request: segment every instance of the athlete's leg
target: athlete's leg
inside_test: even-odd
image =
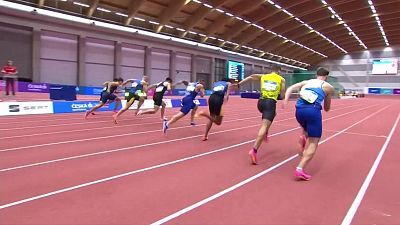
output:
[[[121,99],[120,98],[116,98],[115,101],[115,106],[113,111],[116,113],[120,104],[121,104]]]
[[[136,99],[132,98],[126,103],[125,107],[124,107],[115,114],[113,115],[114,123],[117,123],[117,118],[131,107],[135,100]]]
[[[88,115],[92,113],[93,112],[94,112],[106,104],[104,103],[106,102],[100,101],[98,105],[95,106],[91,109],[85,113],[85,120],[88,116]]]
[[[153,109],[143,109],[139,110],[138,115],[149,114],[154,114],[159,110],[159,106],[157,106],[155,105]]]
[[[272,122],[266,119],[263,119],[262,122],[261,126],[258,132],[255,143],[254,143],[253,147],[258,150],[262,143],[262,142],[272,123]]]
[[[192,110],[191,113],[191,123],[189,124],[194,125],[195,125],[194,119],[195,119],[196,112],[198,108],[197,104]]]
[[[208,140],[208,135],[213,123],[212,120],[208,120],[206,126],[206,130],[202,140],[204,141]]]
[[[139,101],[135,114],[136,115],[137,115],[139,111],[145,100],[145,99],[141,97],[140,96]]]
[[[166,120],[165,116],[164,118],[165,113],[166,105],[164,101],[163,100],[161,107],[161,119]]]

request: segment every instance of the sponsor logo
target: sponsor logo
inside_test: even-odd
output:
[[[20,106],[18,105],[9,105],[9,112],[20,112]]]
[[[42,89],[44,90],[48,88],[46,84],[28,84],[28,89]]]
[[[194,102],[193,103],[197,105],[200,105],[200,101],[196,99],[192,101]]]

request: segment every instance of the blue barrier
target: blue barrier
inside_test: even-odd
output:
[[[50,99],[53,100],[62,100],[73,101],[77,99],[76,96],[76,88],[75,86],[61,85],[51,85],[50,88]]]
[[[380,94],[381,88],[368,88],[368,93],[371,94]]]
[[[99,103],[98,101],[62,101],[58,102],[56,101],[54,102],[53,103],[53,109],[54,113],[69,113],[80,112],[84,112],[91,109],[93,107]],[[107,106],[101,108],[97,111],[110,111],[114,110],[115,104],[115,102],[112,103]],[[120,105],[118,109],[121,109],[121,105]]]
[[[244,92],[242,93],[241,94],[241,98],[247,98],[256,99],[260,98],[260,93]]]

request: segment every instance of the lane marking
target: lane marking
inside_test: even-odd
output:
[[[393,125],[391,130],[385,142],[381,148],[379,153],[374,162],[359,191],[352,204],[342,222],[341,225],[350,225],[361,203],[370,184],[373,178],[387,148],[392,138],[400,119],[400,114],[398,114],[397,118]]]
[[[202,134],[200,135],[196,135],[183,138],[174,139],[166,141],[157,142],[153,143],[143,144],[135,146],[127,147],[116,149],[108,150],[97,152],[84,154],[75,156],[67,157],[51,160],[40,162],[17,166],[1,169],[0,168],[0,172],[5,172],[20,169],[43,165],[59,162],[75,159],[105,154],[129,150],[141,147],[146,147],[154,145],[169,143],[177,141],[185,140],[200,137],[204,135]],[[258,124],[238,128],[234,128],[210,133],[210,135],[212,134],[216,134],[233,131],[250,128],[253,127],[258,127],[260,123],[256,123]],[[324,120],[325,121],[338,117],[349,114],[355,112],[353,111],[351,112],[332,117],[329,118]],[[294,117],[289,118],[275,121],[274,123],[277,123],[285,121],[294,119]],[[170,128],[173,129],[179,129],[184,128],[186,127],[182,127],[178,128]]]
[[[157,221],[151,224],[154,225],[158,225],[163,224],[188,212],[212,201],[243,186],[267,174],[285,164],[289,162],[298,157],[298,153],[290,157],[271,167],[255,175],[236,184],[213,195],[187,207],[180,210]],[[389,107],[388,106],[368,116],[349,126],[337,133],[336,133],[321,141],[319,144],[322,144],[345,132],[355,126],[361,123],[382,111]]]
[[[183,158],[165,163],[137,170],[132,171],[125,173],[109,177],[78,185],[62,189],[44,194],[21,200],[2,205],[0,205],[0,210],[25,203],[62,193],[97,184],[127,176],[159,168],[164,167],[182,162],[201,157],[224,151],[233,148],[254,142],[254,139],[247,141],[215,150],[200,154],[188,157]],[[297,128],[293,128],[269,135],[269,137],[272,137],[300,129],[298,126]],[[356,111],[364,110],[366,108],[362,108],[354,111],[352,111],[339,115],[323,120],[325,121],[330,120],[352,113]],[[350,129],[353,125],[343,130]],[[373,106],[369,106],[368,109]],[[334,136],[340,133],[333,135]],[[324,141],[329,140],[325,139]]]
[[[17,130],[34,129],[40,128],[57,127],[63,127],[76,125],[80,125],[95,124],[104,123],[113,124],[111,115],[107,120],[85,121],[82,116],[82,122],[74,123],[54,124],[43,125],[35,126],[18,127],[10,128],[0,128],[0,131],[7,131]],[[132,121],[153,119],[160,119],[160,117],[134,117],[132,118],[119,120],[120,124],[121,122]],[[137,125],[156,124],[154,123],[144,123],[140,124],[130,124],[133,125]],[[239,113],[237,114],[230,114],[233,115],[244,115]],[[174,114],[169,115],[170,116]]]
[[[95,137],[91,138],[79,139],[71,140],[67,141],[55,142],[41,144],[26,146],[19,147],[15,147],[3,149],[0,150],[0,152],[5,152],[31,148],[48,146],[64,144],[80,142],[85,141],[99,140],[109,138],[119,137],[135,135],[139,134],[143,134],[155,132],[160,132],[161,129],[156,129],[158,130],[142,131],[143,132],[127,133],[114,135]],[[183,127],[170,128],[169,130],[187,128],[192,126],[185,126]],[[244,120],[246,119],[237,119],[233,121],[239,121]],[[343,109],[345,108],[340,108],[342,109],[332,110],[333,111],[338,111]],[[373,105],[371,106],[365,108],[368,108],[373,107],[377,105]],[[197,125],[199,126],[203,126],[206,124],[200,124],[202,125]],[[258,117],[252,117],[254,118],[258,118],[261,116],[256,116]],[[347,108],[351,108],[355,106],[351,106]],[[294,120],[294,117],[290,118]],[[294,112],[290,112],[288,113],[292,113]]]

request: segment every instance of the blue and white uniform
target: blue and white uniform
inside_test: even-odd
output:
[[[106,84],[106,85],[101,93],[100,101],[104,103],[107,103],[110,99],[110,101],[114,101],[117,97],[115,94],[116,89],[117,91],[118,86],[113,86],[113,84],[110,88],[110,90],[108,90],[108,84]]]
[[[300,93],[300,97],[296,103],[296,118],[298,122],[308,134],[309,137],[313,137],[320,138],[322,135],[322,116],[321,112],[322,108],[322,105],[326,95],[323,89],[324,81],[317,79],[313,79],[307,81],[305,85],[301,88]]]
[[[142,80],[137,79],[133,79],[131,82],[131,87],[127,88],[125,94],[125,98],[128,102],[132,100],[139,100],[141,96],[142,97],[146,97],[146,93],[144,93],[143,88]]]
[[[199,92],[196,91],[197,82],[193,82],[195,83],[189,83],[186,89],[185,95],[181,101],[182,102],[182,106],[180,111],[186,115],[187,114],[193,109],[196,107],[196,104],[193,102]]]

